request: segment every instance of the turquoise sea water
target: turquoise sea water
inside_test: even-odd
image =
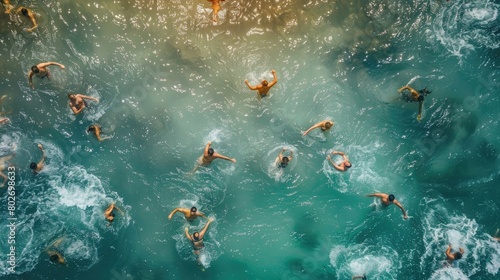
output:
[[[24,30],[30,25],[17,16],[0,13],[1,95],[8,95],[2,105],[12,122],[1,127],[0,157],[16,152],[12,162],[16,169],[15,216],[9,216],[7,188],[0,189],[2,221],[0,228],[0,277],[7,279],[346,279],[364,274],[370,279],[498,279],[500,266],[500,244],[491,238],[500,227],[499,124],[500,2],[491,0],[465,1],[366,1],[300,0],[224,1],[217,24],[212,23],[210,2],[187,0],[13,1],[13,6],[26,5],[38,14],[39,28],[30,34]],[[178,206],[194,207],[216,219],[206,234],[202,272],[182,231],[187,225],[191,232],[203,228],[202,218],[188,224],[179,213],[170,221],[166,216]],[[416,120],[418,104],[403,101],[396,90],[407,84],[417,89],[428,87],[432,92],[425,100],[422,122]],[[208,140],[217,152],[237,159],[235,164],[220,159],[193,175],[189,174]],[[26,74],[32,65],[45,61],[64,63],[66,70],[51,66],[51,81],[34,78],[35,90],[29,89]],[[260,103],[243,82],[247,78],[253,85],[263,78],[272,79],[271,70],[277,70],[278,82]],[[92,102],[83,114],[75,117],[67,105],[67,93],[81,93],[101,99],[99,103]],[[354,166],[346,173],[335,171],[325,158],[333,149],[346,152]],[[364,195],[375,192],[393,193],[409,213],[406,221],[396,206],[382,207],[378,201]],[[69,266],[53,265],[43,249],[63,235],[60,247]],[[448,243],[465,249],[464,258],[453,267],[442,268]],[[277,170],[272,164],[282,147],[293,149],[295,158],[285,170]],[[102,213],[112,201],[127,213],[108,228]],[[15,273],[9,269],[9,217],[15,217]],[[36,143],[44,144],[47,156],[46,169],[34,177],[28,164],[41,158]],[[313,124],[331,118],[336,124],[330,133],[315,131],[304,138],[301,133]],[[99,143],[84,130],[97,121],[110,139]]]

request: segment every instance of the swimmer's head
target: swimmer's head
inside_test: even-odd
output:
[[[87,131],[90,132],[97,130],[95,129],[97,128],[93,125],[89,127],[88,127]]]
[[[348,161],[346,161],[344,165],[347,169],[352,167],[352,164]]]
[[[37,168],[37,164],[34,162],[33,161],[30,165],[30,168],[34,170]]]
[[[391,203],[392,202],[395,200],[395,196],[393,194],[389,194],[388,199]]]
[[[200,239],[200,237],[199,232],[195,232],[194,234],[193,232],[193,238],[195,241],[199,241]]]
[[[115,216],[114,212],[111,212],[110,215],[109,214],[106,218],[110,223],[113,222]]]
[[[28,10],[26,8],[22,8],[21,11],[21,12],[24,16],[28,16]]]
[[[31,69],[31,71],[35,73],[39,73],[40,71],[38,67],[36,66],[32,66]]]
[[[282,160],[280,164],[281,167],[285,167],[287,166],[289,162],[289,158],[285,156],[281,158],[283,159]]]
[[[455,260],[458,260],[462,258],[462,253],[460,252],[456,252],[452,255],[454,255]]]
[[[267,80],[264,80],[260,83],[264,86],[268,86],[268,84]]]
[[[59,258],[57,254],[53,254],[51,255],[50,256],[50,261],[54,262],[58,261]]]
[[[208,154],[209,156],[213,156],[214,152],[213,148],[209,148],[208,150]]]
[[[417,100],[420,102],[423,102],[425,98],[424,97],[423,95],[420,95]]]
[[[190,210],[191,213],[196,213],[197,212],[197,208],[196,207],[192,207]]]
[[[74,100],[76,98],[75,94],[68,94],[68,98],[71,100]]]
[[[333,122],[329,121],[328,120],[325,124],[325,127],[328,129],[332,127],[333,126]]]

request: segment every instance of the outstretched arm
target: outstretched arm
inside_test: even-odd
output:
[[[179,208],[175,208],[169,215],[168,217],[169,221],[175,213],[179,211]]]
[[[34,77],[34,72],[30,70],[29,74],[28,75],[29,84],[32,89],[34,89],[33,83],[32,80],[33,75]]]
[[[190,240],[190,241],[194,241],[193,240],[188,231],[188,227],[185,227],[184,231],[185,233],[186,238]]]
[[[38,164],[38,166],[39,166],[43,165],[46,157],[43,147],[41,144],[38,144],[38,148],[42,151],[42,157]]]
[[[381,198],[385,197],[385,194],[381,193],[372,193],[374,194],[369,194],[365,196],[372,197],[377,197]]]
[[[86,99],[92,100],[98,102],[100,101],[96,98],[80,94],[79,95],[80,97]]]
[[[400,208],[404,216],[404,219],[407,219],[408,217],[404,208],[399,202],[400,201],[394,200],[394,204]]]
[[[447,258],[447,259],[452,260],[454,260],[454,256],[451,253],[451,245],[450,243],[445,253]]]
[[[332,160],[330,156],[328,154],[327,158],[331,164],[332,164],[334,168],[340,171],[344,171],[344,169],[343,169],[338,165],[334,162]]]
[[[251,86],[248,81],[249,80],[246,80],[244,81],[246,85],[247,85],[249,89],[254,90],[258,90],[257,86]]]
[[[31,32],[38,27],[38,25],[36,21],[35,16],[32,11],[29,11],[29,17],[33,25],[33,27],[26,30],[29,32]]]
[[[110,215],[111,215],[111,213],[115,207],[115,203],[113,203],[105,210],[104,214],[106,217]]]
[[[317,123],[319,124],[316,124],[311,127],[303,133],[303,136],[306,136],[311,130],[321,127],[322,123]]]
[[[213,218],[209,218],[207,222],[207,223],[199,234],[200,234],[200,238],[201,240],[204,236],[210,224],[213,220]]]
[[[55,62],[44,62],[46,63],[41,63],[37,65],[38,68],[42,68],[53,65],[58,66],[62,69],[65,69],[65,66],[59,63]]]
[[[216,158],[222,159],[230,161],[234,163],[236,163],[236,159],[227,157],[223,155],[216,153],[215,153],[212,155]]]
[[[204,214],[204,213],[198,211],[197,213],[196,211],[196,216],[203,217],[203,218],[207,218]]]
[[[273,86],[277,83],[278,80],[277,75],[275,70],[273,68],[272,72],[273,76],[273,81],[270,83],[268,85],[269,88]]]
[[[399,89],[398,88],[398,93],[400,93],[404,90],[407,89],[411,91],[413,89],[407,85],[403,87]]]

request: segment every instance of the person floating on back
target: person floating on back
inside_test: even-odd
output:
[[[169,214],[168,219],[170,220],[172,217],[176,212],[180,212],[183,213],[186,220],[191,221],[195,220],[198,217],[208,218],[201,212],[197,211],[197,208],[195,207],[191,207],[190,209],[186,208],[176,208]]]
[[[424,97],[432,92],[425,88],[419,91],[417,91],[409,86],[408,85],[398,89],[398,93],[402,94],[401,93],[405,90],[409,90],[409,94],[406,95],[407,100],[412,101],[418,101],[419,103],[419,111],[417,116],[417,120],[420,121],[422,117],[422,112],[424,99]]]
[[[193,251],[197,256],[197,261],[200,265],[201,264],[200,259],[200,254],[203,248],[204,248],[204,244],[203,239],[210,224],[214,220],[213,218],[209,218],[206,224],[203,229],[199,232],[195,232],[191,235],[190,236],[188,227],[185,227],[185,232],[186,238],[190,240],[192,243],[194,251]]]
[[[34,174],[38,174],[44,167],[44,163],[46,156],[42,145],[40,144],[38,144],[38,148],[42,151],[42,157],[38,163],[32,162],[31,161],[30,167],[33,171]]]
[[[222,159],[236,163],[236,159],[232,158],[216,153],[212,147],[211,149],[211,142],[208,142],[205,147],[203,155],[198,159],[198,164],[197,164],[192,172],[196,171],[200,165],[202,166],[206,166],[210,165],[211,162],[216,159]]]
[[[98,102],[100,101],[96,98],[79,94],[70,94],[68,95],[69,101],[69,106],[75,115],[79,114],[87,105],[84,99],[92,100]]]
[[[30,20],[33,25],[31,28],[26,29],[26,31],[31,32],[38,27],[38,25],[36,21],[35,14],[29,9],[21,6],[21,7],[18,8],[16,12],[18,13],[21,12],[22,16],[23,16],[29,20]]]
[[[213,21],[216,22],[218,21],[219,17],[218,18],[218,13],[220,9],[220,7],[219,2],[224,1],[226,0],[209,0],[207,1],[212,2],[213,16]]]
[[[283,148],[276,159],[276,161],[275,162],[278,168],[286,168],[289,163],[293,158],[293,152],[294,151],[290,150],[290,154],[287,156],[283,156],[283,153],[288,150],[285,148]]]
[[[341,155],[343,158],[343,162],[337,165],[333,160],[332,160],[330,155],[327,156],[327,158],[334,168],[340,171],[346,172],[350,167],[351,169],[352,165],[349,160],[345,153],[338,151],[333,151],[330,153],[334,155],[336,154]]]
[[[392,194],[386,195],[388,194],[380,193],[376,193],[367,195],[369,197],[378,197],[380,198],[383,205],[385,206],[389,206],[390,204],[394,204],[401,209],[402,212],[404,216],[404,219],[407,219],[408,217],[405,210],[401,204],[396,200],[394,195]]]
[[[61,64],[54,62],[43,62],[45,63],[40,63],[35,66],[32,66],[30,71],[28,75],[29,84],[32,89],[34,89],[34,86],[32,80],[32,76],[36,76],[43,79],[43,78],[48,77],[46,78],[50,79],[50,72],[48,68],[46,67],[53,65],[58,66],[62,69],[65,69],[65,66]]]
[[[0,120],[0,124],[6,124],[10,121],[9,118],[5,117],[1,117],[2,116],[10,113],[13,110],[10,110],[7,112],[0,111]],[[2,106],[3,105],[3,101],[7,98],[7,95],[2,95],[4,96],[0,97],[0,110]]]
[[[117,210],[124,215],[124,212],[119,208],[114,204],[116,203],[111,203],[109,207],[104,211],[104,213],[105,219],[110,223],[106,226],[110,226],[114,220],[115,216],[114,210],[116,209]]]
[[[459,247],[459,252],[457,252],[451,253],[452,247],[452,246],[450,243],[445,253],[446,255],[446,259],[447,263],[444,264],[447,265],[452,265],[455,260],[457,260],[461,259],[464,253],[464,252],[463,248]]]
[[[0,188],[4,186],[8,179],[8,176],[3,173],[3,172],[7,166],[10,167],[11,165],[12,164],[8,163],[15,155],[15,151],[10,155],[1,157],[0,160],[0,177],[2,177],[4,179],[2,185],[1,183]],[[15,149],[15,145],[13,145],[14,151]],[[10,170],[12,168],[9,168],[6,170]]]
[[[257,96],[259,100],[263,97],[268,96],[268,93],[271,87],[272,87],[276,84],[278,80],[277,78],[276,71],[274,70],[272,70],[273,77],[273,81],[270,83],[269,84],[267,80],[262,80],[261,84],[260,84],[256,86],[251,86],[247,80],[244,81],[247,86],[252,90],[256,90],[258,92],[257,95]]]
[[[303,136],[305,136],[311,131],[314,129],[319,128],[324,132],[329,130],[333,127],[334,123],[334,122],[330,120],[327,120],[320,122],[314,125],[307,130],[303,133]]]

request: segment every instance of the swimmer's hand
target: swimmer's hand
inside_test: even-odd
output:
[[[229,160],[234,163],[236,163],[236,159],[232,158]]]
[[[404,217],[405,220],[409,218],[408,217],[406,214]]]
[[[277,72],[273,69],[271,72],[271,73],[275,74]]]
[[[210,222],[212,222],[216,219],[212,217],[211,217],[207,220]]]
[[[61,64],[59,64],[59,66],[61,69],[65,69],[65,66]]]
[[[39,149],[43,150],[43,148],[42,144],[39,144],[37,145]]]
[[[326,159],[327,158],[329,161],[331,159],[330,155],[327,155]]]
[[[423,116],[419,115],[417,117],[417,121],[421,121],[422,117]]]

